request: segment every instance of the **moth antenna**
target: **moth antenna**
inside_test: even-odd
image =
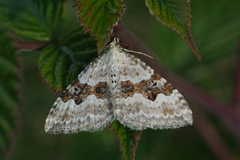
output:
[[[153,59],[153,57],[147,54],[141,52],[130,50],[123,48],[124,51],[130,52],[138,54],[143,55],[152,59]]]

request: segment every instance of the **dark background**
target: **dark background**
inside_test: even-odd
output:
[[[236,88],[237,78],[237,68],[240,44],[239,38],[240,32],[240,0],[225,1],[223,0],[218,1],[204,0],[198,1],[192,0],[192,31],[194,39],[202,57],[202,63],[198,62],[197,58],[180,36],[176,32],[157,21],[155,17],[151,16],[145,4],[144,0],[132,0],[130,1],[123,1],[127,8],[122,18],[123,23],[144,43],[149,46],[156,55],[157,59],[171,72],[175,73],[185,81],[192,85],[202,89],[207,95],[214,98],[235,114],[239,114],[239,106],[234,105],[234,93]],[[122,159],[118,143],[112,130],[108,131],[106,128],[102,131],[92,133],[88,132],[81,132],[77,134],[67,135],[49,135],[44,132],[44,127],[45,120],[52,105],[60,93],[53,94],[53,91],[43,84],[36,64],[40,54],[39,52],[23,52],[24,66],[24,96],[25,108],[20,111],[21,118],[20,129],[10,156],[10,160],[38,160],[49,159],[53,160],[80,159],[92,159],[105,160]],[[194,120],[193,126],[190,126],[174,130],[154,130],[148,129],[143,131],[136,153],[136,160],[179,159],[221,159],[234,157],[240,159],[239,145],[240,139],[233,128],[224,118],[216,114],[212,110],[191,98],[185,96],[193,110]],[[70,0],[65,4],[66,14],[66,20],[64,26],[66,32],[69,27],[81,25],[77,17],[77,7],[72,7],[77,1]]]

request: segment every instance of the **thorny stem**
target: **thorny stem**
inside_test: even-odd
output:
[[[194,86],[187,82],[187,80],[182,79],[182,78],[166,69],[157,59],[153,52],[145,45],[130,31],[126,28],[122,22],[120,22],[118,26],[117,25],[114,31],[114,35],[119,37],[125,44],[131,46],[131,49],[133,49],[150,55],[155,58],[153,60],[145,57],[141,57],[145,62],[151,66],[154,70],[165,78],[180,90],[181,93],[189,99],[198,103],[207,110],[213,114],[218,116],[221,120],[225,122],[228,127],[232,130],[235,136],[238,140],[240,143],[240,120],[235,113],[234,113],[229,109],[227,108],[231,108],[230,106],[226,105],[222,102],[212,97],[196,86]],[[240,79],[240,71],[237,72],[239,72],[239,76],[238,83]],[[240,86],[237,93],[240,94]],[[239,96],[236,98],[240,101]],[[204,137],[207,142],[208,138]],[[238,63],[239,65],[239,71],[240,69],[240,63]],[[214,146],[209,146],[212,147]]]

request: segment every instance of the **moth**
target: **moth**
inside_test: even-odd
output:
[[[118,38],[115,38],[104,50],[102,54],[87,66],[67,88],[62,92],[53,105],[49,113],[45,123],[45,132],[53,134],[66,133],[76,133],[80,131],[98,131],[111,124],[114,120],[118,120],[123,125],[135,130],[142,130],[146,128],[159,129],[177,128],[193,124],[192,112],[187,102],[179,91],[158,74],[149,66],[128,52],[134,52],[121,47]]]

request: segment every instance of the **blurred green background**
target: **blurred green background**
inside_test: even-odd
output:
[[[202,89],[215,98],[226,104],[232,103],[234,91],[234,85],[236,78],[236,72],[237,60],[240,44],[239,36],[240,34],[240,0],[224,1],[226,0],[214,1],[204,0],[198,1],[192,0],[192,31],[194,39],[202,57],[202,63],[199,63],[196,57],[183,40],[176,32],[157,21],[155,17],[151,16],[145,4],[144,0],[132,0],[130,1],[123,1],[127,8],[123,16],[122,20],[130,30],[154,51],[159,59],[168,69],[182,77],[192,84]],[[24,70],[24,103],[25,108],[20,110],[20,129],[11,153],[10,152],[9,160],[41,160],[45,159],[58,160],[86,160],[115,160],[122,159],[118,143],[112,130],[108,131],[106,128],[102,131],[92,133],[88,132],[81,132],[77,134],[69,135],[49,135],[44,132],[44,123],[50,109],[59,94],[54,95],[52,90],[43,85],[38,68],[36,64],[40,54],[39,52],[23,52]],[[183,159],[205,159],[219,159],[213,149],[202,135],[194,124],[190,126],[174,130],[154,130],[148,129],[143,131],[136,153],[136,160],[153,160],[164,159],[168,160]],[[240,159],[239,144],[235,137],[228,126],[214,114],[205,110],[200,104],[192,103],[193,114],[196,107],[204,113],[208,120],[215,128],[232,156]],[[77,17],[77,7],[71,7],[77,2],[74,0],[68,0],[65,6],[66,15],[64,27],[66,31],[70,27],[78,26],[80,22]],[[192,101],[186,97],[187,100]]]

